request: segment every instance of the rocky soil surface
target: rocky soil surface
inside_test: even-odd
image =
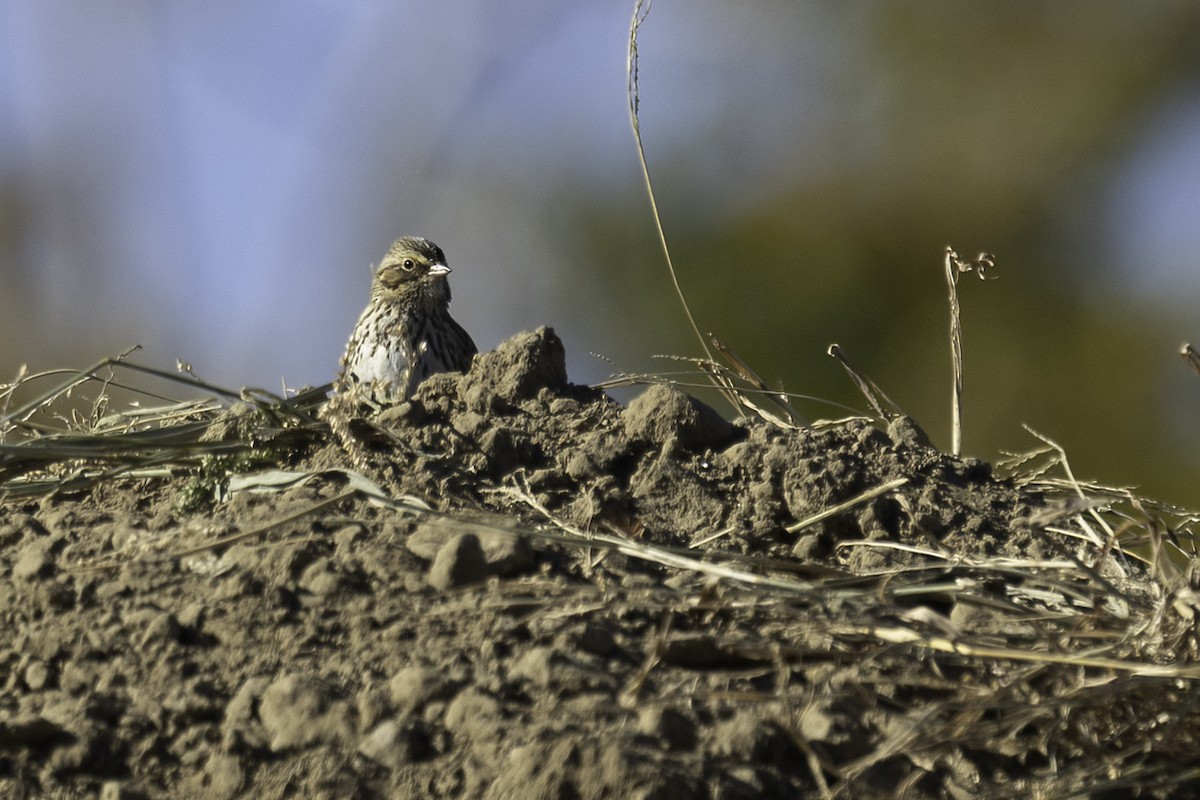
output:
[[[433,376],[412,399],[356,426],[370,460],[356,469],[329,436],[314,436],[259,479],[240,479],[194,511],[195,475],[121,477],[82,492],[0,505],[0,796],[8,798],[811,798],[1028,796],[1046,787],[1064,796],[1116,778],[1103,764],[1130,750],[1128,716],[1164,714],[1162,726],[1196,724],[1184,701],[1191,684],[1098,665],[1061,665],[995,654],[1091,635],[1105,647],[1150,593],[1136,564],[1105,556],[1088,539],[1047,530],[1067,526],[1063,500],[934,449],[912,420],[850,420],[791,430],[750,418],[731,421],[676,389],[656,384],[624,407],[599,391],[568,383],[562,343],[542,329],[479,356],[469,374]],[[211,438],[237,439],[251,408],[238,404],[212,424]],[[1163,797],[1185,788],[1143,779],[1137,790]],[[1149,770],[1175,758],[1150,747],[1142,761]],[[806,526],[802,521],[848,500],[848,508]],[[1082,632],[1079,608],[1098,620]]]

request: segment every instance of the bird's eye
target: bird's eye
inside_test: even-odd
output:
[[[402,264],[402,268],[406,271],[411,271],[415,266],[415,262],[411,259],[405,259]]]

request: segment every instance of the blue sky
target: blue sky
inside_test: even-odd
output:
[[[143,360],[165,365],[183,357],[204,377],[227,384],[320,383],[328,378],[366,294],[370,265],[399,233],[423,234],[443,245],[454,269],[455,312],[485,348],[519,330],[552,323],[566,339],[576,380],[598,380],[609,368],[586,353],[622,354],[620,296],[600,272],[571,269],[579,259],[558,209],[575,191],[635,205],[645,203],[626,114],[625,51],[631,5],[623,3],[480,2],[283,2],[176,4],[136,0],[97,5],[58,0],[0,2],[0,179],[19,200],[6,225],[17,231],[0,264],[0,334],[8,339],[0,369],[10,375],[22,360],[41,366],[88,362],[134,342],[148,346]],[[652,162],[673,165],[661,192],[687,197],[690,213],[703,217],[761,201],[798,180],[826,178],[875,148],[873,117],[887,101],[887,85],[863,85],[859,32],[872,23],[872,3],[851,7],[761,1],[749,15],[728,2],[676,3],[659,0],[641,34],[643,127]],[[1200,88],[1173,94],[1148,115],[1088,201],[1114,257],[1100,266],[1103,285],[1181,307],[1200,299]],[[677,152],[703,153],[680,186]]]

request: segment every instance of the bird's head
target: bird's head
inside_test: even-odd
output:
[[[446,266],[444,253],[438,246],[428,240],[417,237],[401,237],[392,244],[375,272],[373,289],[377,292],[401,295],[422,295],[432,300],[449,303],[450,291],[445,278],[452,271]]]

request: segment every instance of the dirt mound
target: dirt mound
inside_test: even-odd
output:
[[[1080,790],[1098,777],[1095,766],[1134,746],[1119,738],[1134,712],[1196,729],[1196,712],[1178,709],[1188,684],[1121,667],[1118,658],[1146,657],[1132,645],[1105,653],[1113,664],[1025,662],[1008,645],[1114,641],[1138,611],[1159,602],[1138,566],[1113,557],[1088,536],[1046,532],[1049,524],[1070,530],[1073,510],[1061,499],[993,475],[990,465],[940,454],[911,420],[897,418],[881,429],[864,418],[789,430],[753,420],[730,421],[674,388],[658,385],[623,407],[598,391],[568,383],[562,343],[546,329],[518,336],[478,358],[468,376],[435,375],[408,401],[354,427],[368,454],[367,475],[391,501],[359,492],[343,451],[320,435],[270,473],[200,513],[182,514],[197,490],[189,475],[125,477],[82,494],[8,503],[0,517],[0,613],[9,636],[0,646],[0,794],[6,797],[671,798],[946,796]],[[213,437],[235,437],[248,408],[235,406],[211,426]],[[1067,718],[1064,698],[1093,691],[1087,712]],[[1141,765],[1158,769],[1176,754],[1151,751]],[[1003,564],[1026,564],[1007,581]]]
[[[654,385],[624,408],[600,392],[567,383],[563,347],[552,330],[518,335],[493,352],[481,355],[469,376],[439,375],[425,383],[412,400],[382,413],[378,421],[386,433],[372,469],[395,491],[442,499],[442,508],[480,507],[521,514],[521,507],[496,494],[495,489],[520,475],[540,505],[558,517],[587,530],[609,524],[664,544],[690,546],[719,539],[721,548],[827,560],[842,540],[887,539],[918,544],[941,543],[961,553],[1027,555],[1031,542],[1028,518],[1043,498],[993,479],[989,464],[955,459],[936,451],[911,419],[896,418],[885,433],[863,417],[816,428],[785,430],[758,420],[727,421],[711,408],[667,385]],[[905,480],[905,510],[894,497],[884,497],[794,535],[785,529],[811,515],[899,478]]]

